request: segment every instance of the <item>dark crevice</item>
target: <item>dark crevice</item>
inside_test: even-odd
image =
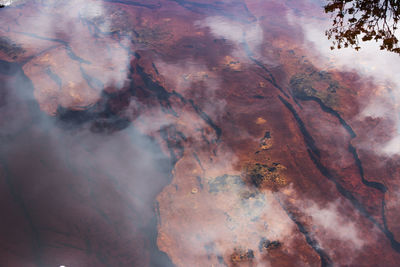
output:
[[[279,198],[276,195],[275,198],[288,216],[296,225],[298,229],[303,235],[305,237],[306,241],[315,252],[319,255],[321,262],[321,267],[329,267],[333,266],[333,263],[329,256],[321,247],[317,241],[312,236],[307,230],[303,224],[296,218],[295,214],[290,211],[285,205],[283,205]]]
[[[45,70],[46,73],[48,77],[54,81],[56,83],[60,90],[61,90],[62,86],[62,81],[61,79],[57,74],[52,71],[50,67],[47,67]]]
[[[57,44],[52,46],[51,46],[45,49],[40,52],[28,57],[21,62],[22,65],[25,65],[26,64],[35,58],[36,58],[48,52],[61,46],[63,45],[61,44]]]
[[[350,125],[348,125],[346,121],[341,117],[339,113],[330,107],[329,107],[322,102],[322,100],[314,96],[299,95],[295,95],[295,99],[296,98],[303,101],[314,101],[318,103],[323,111],[328,113],[334,116],[338,119],[340,123],[343,127],[349,134],[352,137],[350,138],[355,138],[356,136],[355,132],[353,130]]]
[[[170,152],[171,164],[173,167],[183,156],[184,152],[184,148],[183,143],[184,141],[175,126],[171,125],[169,126],[164,128],[160,130],[160,134],[163,139],[166,143],[169,151]]]
[[[89,75],[88,75],[82,66],[80,66],[80,71],[82,76],[86,82],[89,86],[91,88],[99,91],[104,90],[104,85],[101,81],[96,78]]]
[[[93,106],[85,107],[81,110],[75,110],[59,106],[56,113],[57,122],[61,127],[69,129],[75,129],[76,126],[82,126],[86,124],[90,124],[90,131],[97,133],[111,133],[122,130],[128,127],[131,123],[129,119],[125,117],[121,117],[111,110],[109,102],[113,97],[103,91],[102,96],[98,103],[94,104]]]
[[[38,39],[43,40],[60,43],[60,44],[64,45],[65,48],[68,56],[73,60],[83,64],[91,64],[91,62],[84,59],[76,55],[73,51],[69,44],[65,41],[61,39],[45,37],[37,35],[37,34],[21,32],[16,32],[14,33],[25,35],[34,38]]]
[[[374,219],[364,206],[357,199],[352,193],[344,188],[340,183],[336,174],[333,173],[321,163],[320,158],[316,156],[310,145],[315,147],[315,143],[313,139],[305,128],[304,124],[295,110],[292,105],[280,96],[278,96],[279,98],[292,114],[296,121],[299,128],[303,135],[308,133],[308,137],[304,136],[304,139],[308,148],[307,149],[310,158],[321,174],[334,183],[339,193],[351,202],[354,207],[365,217],[369,220],[381,230],[389,240],[393,249],[398,253],[400,253],[400,243],[396,241],[393,234],[387,227],[385,221],[384,209],[382,211],[382,219],[384,223],[383,225],[379,223],[376,219]],[[383,208],[385,203],[383,199]]]
[[[203,172],[205,171],[205,170],[201,162],[199,157],[198,156],[196,152],[193,152],[193,156],[194,156],[196,160]]]
[[[349,134],[353,140],[357,135],[348,123],[342,118],[338,112],[324,104],[321,99],[313,96],[295,96],[299,99],[305,101],[314,101],[318,103],[323,111],[327,113],[332,115],[337,118],[342,126]],[[371,182],[365,179],[362,164],[355,147],[350,143],[348,149],[351,154],[352,154],[359,171],[361,179],[363,184],[369,187],[374,188],[384,193],[388,190],[382,183],[376,182]]]
[[[276,81],[270,70],[261,62],[259,60],[255,59],[253,53],[252,53],[248,44],[245,40],[245,38],[243,38],[243,42],[242,43],[244,50],[247,55],[248,58],[252,61],[264,71],[268,74],[268,77],[263,75],[260,75],[261,77],[267,81],[273,86],[277,89],[283,94],[284,94],[286,98],[290,98],[289,96],[283,89]]]
[[[138,65],[136,65],[136,70],[146,86],[146,88],[155,94],[164,112],[177,116],[177,114],[174,109],[173,109],[169,100],[169,99],[172,94],[173,93],[168,92],[164,87],[153,81],[152,77],[144,71],[144,68]]]
[[[398,242],[395,238],[393,234],[389,229],[387,225],[387,222],[385,212],[386,204],[384,198],[382,201],[382,213],[383,227],[383,231],[390,241],[391,242],[391,246],[398,252],[400,253],[400,242]]]
[[[120,116],[111,110],[109,101],[120,96],[120,93],[111,93],[103,92],[98,103],[83,110],[75,110],[59,107],[55,119],[59,126],[74,130],[85,124],[90,124],[92,132],[117,131],[124,129],[130,125],[130,121],[126,118]],[[33,252],[35,266],[44,267],[43,259],[47,244],[43,242],[46,239],[41,237],[41,232],[40,225],[36,225],[35,218],[41,214],[29,209],[29,205],[21,194],[13,174],[9,169],[7,160],[0,154],[0,166],[4,173],[4,180],[13,200],[20,210],[29,227],[32,236],[30,245]],[[7,75],[14,75],[18,82],[18,86],[13,87],[17,93],[18,97],[22,97],[19,101],[28,101],[30,108],[28,112],[31,116],[36,124],[40,124],[42,117],[52,118],[41,111],[36,101],[30,99],[35,99],[33,95],[34,88],[30,79],[24,74],[21,64],[4,61],[0,61],[0,73]],[[174,265],[165,253],[159,250],[157,246],[157,211],[154,207],[154,216],[143,231],[146,233],[146,242],[150,249],[150,266],[170,267]],[[165,174],[166,178],[163,182],[165,185],[169,184],[172,178],[171,172],[173,168],[168,159],[166,162],[158,165],[166,168]],[[106,257],[98,252],[94,252],[97,259],[107,266],[111,266]],[[101,210],[97,210],[105,219],[109,220]],[[186,138],[183,134],[177,133],[178,138]],[[24,131],[29,131],[29,126],[25,126]],[[90,252],[90,241],[88,240],[88,249]],[[28,121],[22,121],[26,125]],[[30,97],[25,98],[26,94]]]
[[[192,99],[190,99],[188,100],[196,112],[209,126],[213,128],[216,134],[216,141],[219,142],[222,134],[222,132],[221,128],[217,126],[209,116],[196,105]]]
[[[304,140],[308,147],[313,153],[319,157],[320,157],[320,152],[316,145],[314,140],[311,135],[306,128],[303,122],[296,111],[290,103],[280,96],[278,96],[281,101],[287,108],[292,114],[295,119],[300,130],[303,136]]]
[[[180,94],[174,91],[172,93],[167,91],[164,87],[159,84],[152,79],[151,75],[145,72],[143,67],[136,65],[136,70],[139,75],[142,79],[148,90],[155,94],[164,112],[171,114],[177,117],[177,113],[173,109],[169,99],[173,96],[177,97],[184,103],[190,103],[190,104],[198,115],[212,128],[213,128],[217,136],[216,141],[218,142],[222,134],[221,128],[217,126],[211,118],[197,105],[196,105],[192,99],[186,99]],[[134,86],[133,80],[131,86],[135,87]],[[132,89],[133,93],[134,95],[134,89]]]
[[[382,217],[383,225],[376,221],[360,202],[355,198],[353,194],[345,189],[330,172],[327,168],[323,166],[321,162],[308,150],[311,159],[315,165],[323,175],[334,183],[339,193],[349,200],[356,209],[365,217],[369,220],[382,231],[389,240],[393,249],[398,253],[400,253],[400,243],[395,239],[393,234],[388,228],[386,224],[386,219],[384,210],[385,206],[385,202],[383,198],[382,203]]]
[[[361,160],[360,160],[357,152],[355,147],[351,144],[350,143],[348,149],[351,154],[352,154],[359,171],[361,178],[363,184],[369,187],[374,188],[382,192],[382,193],[386,193],[388,191],[387,190],[386,186],[381,183],[372,181],[372,182],[365,179],[364,175],[364,171],[363,169]]]

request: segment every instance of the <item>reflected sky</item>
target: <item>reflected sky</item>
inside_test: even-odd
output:
[[[359,51],[350,49],[331,50],[325,31],[332,25],[332,18],[324,12],[325,1],[224,0],[70,1],[16,1],[0,10],[0,127],[0,180],[1,200],[0,211],[8,218],[1,221],[0,266],[346,266],[395,266],[400,260],[400,122],[399,117],[400,81],[397,75],[398,55],[382,50],[374,43],[363,43]]]

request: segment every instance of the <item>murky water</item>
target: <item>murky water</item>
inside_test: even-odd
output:
[[[399,91],[397,78],[398,54],[392,49],[380,50],[379,42],[359,42],[361,49],[345,48],[331,50],[332,42],[324,33],[332,27],[333,17],[324,12],[325,1],[226,0],[222,1],[151,0],[147,1],[1,1],[0,18],[0,182],[2,219],[0,223],[0,266],[11,266],[396,266],[400,259],[399,192]]]

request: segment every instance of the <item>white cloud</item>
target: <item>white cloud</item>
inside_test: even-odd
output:
[[[304,45],[309,47],[306,51],[311,51],[308,58],[313,64],[321,69],[326,71],[335,70],[355,72],[362,77],[361,83],[369,84],[368,92],[363,92],[360,87],[359,94],[364,94],[364,102],[367,98],[367,103],[361,102],[359,103],[362,109],[360,113],[353,119],[362,120],[368,117],[377,118],[384,118],[396,125],[397,131],[389,132],[393,140],[385,145],[383,150],[378,150],[374,152],[390,155],[400,154],[400,148],[398,144],[400,133],[400,78],[397,72],[400,66],[399,55],[386,51],[381,51],[378,44],[374,42],[363,42],[359,51],[349,48],[330,50],[331,42],[325,35],[325,30],[330,28],[332,22],[328,16],[316,18],[296,15],[292,12],[288,12],[288,19],[294,25],[302,27],[306,40]],[[321,13],[323,13],[322,7],[314,7],[321,8]],[[370,88],[372,83],[375,88]]]
[[[324,240],[327,240],[331,238],[346,242],[350,242],[353,244],[352,248],[360,249],[365,245],[364,241],[361,236],[355,223],[346,218],[344,215],[339,212],[338,207],[339,203],[329,203],[326,207],[321,207],[315,203],[312,203],[311,205],[303,210],[306,214],[312,217],[312,224],[318,228],[322,228],[317,236],[321,244],[324,245]]]
[[[35,96],[40,104],[42,109],[51,114],[55,112],[58,105],[70,108],[76,109],[93,104],[99,99],[102,90],[112,86],[114,90],[123,86],[128,74],[129,53],[124,47],[129,46],[129,36],[120,37],[99,33],[94,37],[95,28],[92,23],[98,24],[102,31],[110,31],[112,24],[110,15],[113,11],[104,7],[102,1],[93,1],[74,0],[70,1],[52,1],[43,6],[36,6],[32,4],[32,10],[26,15],[18,18],[18,25],[13,25],[10,32],[3,31],[14,41],[26,50],[25,56],[34,56],[23,68],[25,73],[32,81],[35,88]],[[59,82],[54,81],[57,75]]]
[[[290,253],[291,240],[296,236],[293,232],[295,225],[289,218],[276,200],[272,192],[261,192],[249,189],[246,185],[240,185],[241,178],[237,176],[226,176],[226,184],[220,183],[218,187],[219,191],[210,191],[210,184],[215,183],[218,178],[207,176],[203,179],[205,187],[196,194],[186,193],[182,190],[175,191],[173,185],[167,186],[158,197],[163,200],[160,204],[161,216],[165,222],[159,228],[160,237],[158,241],[160,248],[166,251],[178,266],[192,266],[207,262],[207,264],[217,263],[215,257],[219,255],[223,257],[226,262],[230,262],[230,257],[235,249],[252,250],[254,254],[253,266],[268,266],[265,258],[266,252],[259,252],[259,245],[262,238],[266,238],[272,241],[277,240],[283,244],[285,253]],[[186,183],[190,183],[192,179],[190,175],[182,176],[178,163],[174,179],[171,184],[182,183],[181,179],[185,179]],[[220,166],[218,166],[219,175],[223,175],[227,169]],[[210,253],[204,248],[212,244],[213,249]],[[207,173],[217,174],[217,170],[209,172],[208,166],[205,167]],[[175,192],[172,199],[169,195],[171,191]],[[224,154],[227,161],[229,161],[229,154]],[[207,260],[208,253],[212,257]],[[187,163],[180,163],[185,166]]]
[[[395,137],[388,142],[384,144],[383,151],[385,153],[390,155],[399,154],[400,152],[400,135]]]
[[[226,39],[234,44],[236,48],[233,55],[236,57],[240,56],[242,52],[238,52],[243,48],[238,48],[243,44],[244,40],[249,46],[249,47],[256,56],[259,55],[259,50],[261,45],[263,41],[263,31],[259,23],[255,22],[250,24],[243,24],[227,18],[218,16],[213,16],[197,22],[197,25],[201,27],[208,27],[213,35],[218,38],[222,38]],[[241,58],[243,61],[244,58],[242,54]]]

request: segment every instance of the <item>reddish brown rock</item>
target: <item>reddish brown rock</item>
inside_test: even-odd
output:
[[[295,10],[320,18],[318,8],[309,3],[288,1],[164,1],[73,1],[25,2],[0,10],[0,80],[4,87],[0,95],[0,137],[5,146],[0,149],[1,222],[0,265],[14,266],[287,266],[397,266],[400,256],[398,155],[386,146],[397,135],[394,116],[373,116],[368,113],[368,104],[379,98],[389,111],[396,109],[379,83],[355,72],[332,68],[328,72],[319,67],[317,52],[309,48],[301,26],[288,19]]]

